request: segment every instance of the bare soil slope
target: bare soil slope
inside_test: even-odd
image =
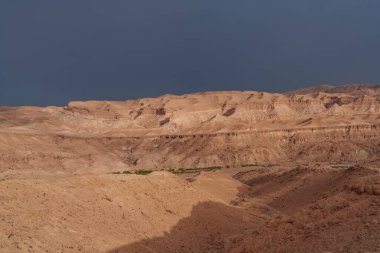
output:
[[[232,178],[227,171],[203,173],[190,182],[165,172],[157,172],[148,176],[120,175],[75,176],[53,179],[5,180],[0,182],[1,196],[0,219],[0,252],[106,252],[110,253],[181,252],[373,252],[380,251],[380,175],[378,170],[354,167],[332,169],[323,167],[315,168],[287,168],[279,167],[246,169]]]
[[[283,171],[271,170],[266,173],[246,172],[236,176],[252,186],[248,189],[244,189],[236,200],[231,202],[235,207],[211,203],[205,203],[194,208],[191,216],[180,221],[167,236],[152,238],[114,249],[109,253],[140,252],[228,252],[232,253],[251,252],[378,252],[380,248],[380,179],[378,171],[352,167],[352,168],[331,171],[320,168],[316,169],[305,168]]]
[[[231,200],[223,193],[224,202],[218,195],[217,197],[202,188],[208,184],[208,179],[202,179],[203,183],[194,186],[179,177],[166,172],[157,172],[148,176],[126,175],[73,176],[60,178],[13,180],[0,180],[0,252],[104,252],[117,246],[131,243],[156,236],[164,236],[183,218],[191,215],[195,206],[210,202],[214,204],[223,206]],[[221,177],[225,181],[224,188],[216,186],[212,189],[235,195],[241,183]]]

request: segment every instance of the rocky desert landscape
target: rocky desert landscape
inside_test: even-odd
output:
[[[282,94],[248,91],[207,92],[123,101],[74,101],[63,107],[0,107],[0,252],[100,252],[109,253],[222,252],[237,253],[260,252],[380,252],[380,85],[353,84],[340,86],[325,85],[297,90]]]

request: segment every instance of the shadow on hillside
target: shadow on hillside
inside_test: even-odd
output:
[[[150,253],[154,252],[158,253],[181,252],[224,252],[229,245],[236,243],[235,239],[245,231],[256,228],[256,223],[246,217],[247,214],[241,209],[214,202],[204,202],[195,206],[192,211],[191,216],[181,220],[164,236],[151,238],[110,250],[106,253]]]
[[[277,175],[255,175],[252,179],[245,181],[249,186],[240,187],[238,195],[236,205],[243,204],[238,208],[215,202],[203,202],[194,207],[189,217],[181,219],[170,231],[163,236],[146,239],[111,250],[106,253],[185,253],[260,252],[320,252],[331,251],[336,252],[342,249],[346,252],[377,252],[380,235],[379,231],[379,211],[380,201],[377,196],[366,193],[357,194],[347,190],[346,185],[351,185],[357,182],[362,182],[362,188],[377,185],[378,173],[372,170],[360,168],[350,168],[345,170],[332,171],[328,170],[316,171],[312,170],[296,169]],[[261,199],[266,201],[255,201]]]

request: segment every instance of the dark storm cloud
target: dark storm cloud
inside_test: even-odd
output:
[[[379,63],[380,55],[380,1],[376,0],[240,0],[236,1],[218,0],[94,0],[90,1],[82,0],[1,0],[0,5],[0,105],[21,105],[25,104],[42,105],[52,104],[61,105],[70,100],[85,100],[94,99],[123,100],[139,97],[156,96],[166,93],[181,93],[205,90],[254,90],[283,91],[298,87],[326,83],[378,83],[380,79]]]

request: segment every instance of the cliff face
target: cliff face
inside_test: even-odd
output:
[[[58,171],[71,173],[92,172],[107,172],[132,168],[155,169],[174,167],[201,167],[217,165],[274,164],[289,162],[307,163],[312,162],[346,162],[369,161],[378,159],[380,150],[380,109],[379,86],[357,86],[333,87],[312,88],[310,93],[306,90],[285,94],[276,94],[253,92],[213,92],[189,94],[181,96],[167,95],[160,97],[118,102],[101,101],[71,102],[64,108],[56,107],[38,108],[34,107],[0,108],[0,171],[4,174],[16,174],[21,170],[30,172],[43,171],[47,173]],[[342,93],[331,93],[338,90]]]

